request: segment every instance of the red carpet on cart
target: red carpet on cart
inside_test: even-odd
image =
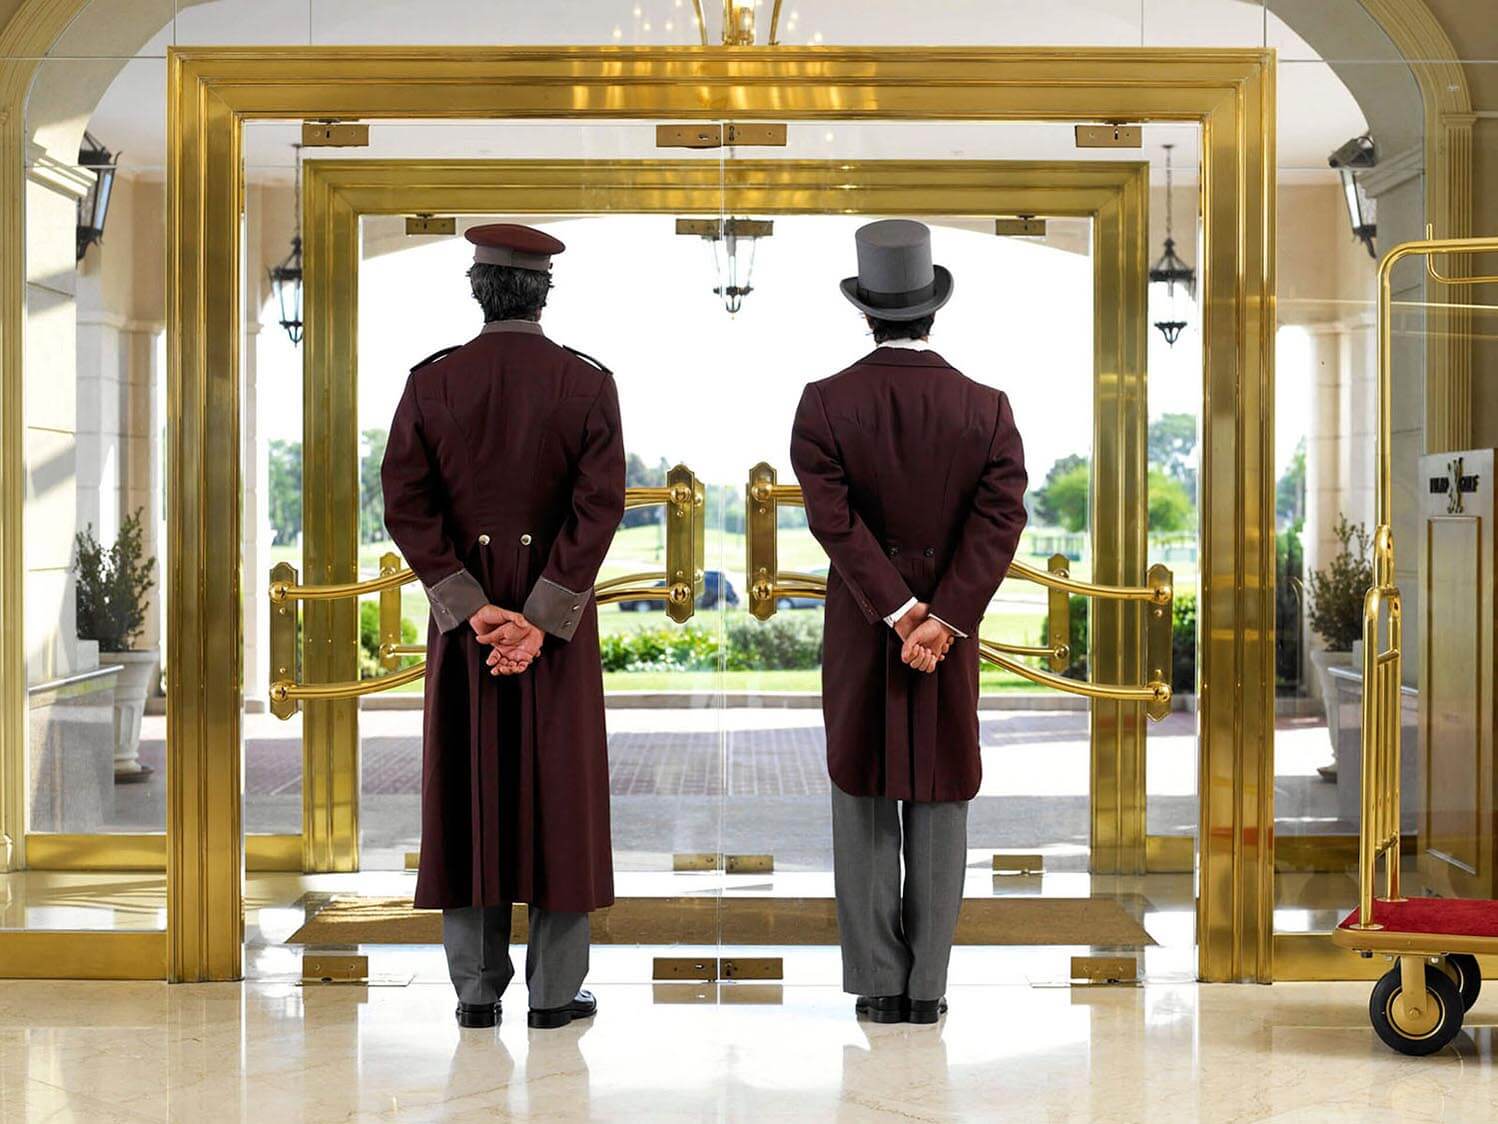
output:
[[[1498,937],[1498,901],[1481,899],[1412,898],[1401,902],[1374,901],[1373,920],[1389,931],[1485,937]],[[1345,929],[1359,922],[1359,911],[1355,910],[1338,926]]]

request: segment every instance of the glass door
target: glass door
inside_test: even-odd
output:
[[[596,356],[616,372],[634,496],[599,581],[670,574],[673,507],[652,502],[684,466],[700,486],[700,551],[691,619],[672,619],[649,593],[600,606],[617,904],[601,927],[594,975],[630,981],[696,971],[717,955],[800,983],[836,980],[829,799],[821,710],[821,591],[829,564],[807,529],[785,451],[801,386],[850,364],[872,346],[836,283],[853,270],[853,230],[873,217],[918,217],[932,226],[938,258],[959,276],[958,296],[939,318],[935,347],[972,377],[1007,390],[1028,443],[1031,519],[1020,557],[1036,577],[1003,584],[981,634],[1009,663],[982,671],[983,787],[970,812],[966,910],[955,969],[976,980],[1000,971],[1063,974],[1069,952],[1132,951],[1155,974],[1193,972],[1194,729],[1189,710],[1165,717],[1169,752],[1145,767],[1144,706],[1059,692],[1012,668],[1015,662],[1079,682],[1146,684],[1142,612],[1049,588],[1046,580],[1144,587],[1146,562],[1172,548],[1177,615],[1194,580],[1194,444],[1200,344],[1169,348],[1148,323],[1141,262],[1164,236],[1164,144],[1174,145],[1179,246],[1195,247],[1195,131],[1163,127],[1133,153],[1077,151],[1070,126],[789,125],[784,148],[660,149],[655,123],[372,123],[369,149],[318,151],[303,169],[306,339],[294,345],[268,283],[259,295],[254,381],[277,392],[255,395],[261,492],[256,573],[290,565],[302,584],[371,582],[403,565],[384,535],[378,469],[387,425],[410,366],[475,334],[480,320],[463,278],[471,255],[460,231],[485,220],[540,224],[568,244],[542,324],[549,336]],[[427,606],[417,583],[332,606],[303,606],[302,678],[390,680],[393,686],[352,700],[307,699],[285,723],[268,714],[264,739],[247,732],[246,824],[251,832],[300,832],[297,862],[253,875],[265,906],[251,968],[277,972],[295,949],[354,943],[441,975],[440,961],[418,951],[440,933],[434,914],[412,929],[408,903],[420,841],[420,660]],[[294,129],[249,125],[251,243],[265,268],[285,255],[296,226]],[[773,469],[786,491],[767,540],[751,526],[756,469]],[[770,541],[778,577],[765,591],[752,545]],[[350,930],[373,898],[386,904],[378,925]],[[1152,458],[1164,431],[1180,431],[1165,461]],[[1145,354],[1159,373],[1145,396]],[[995,919],[1015,900],[1026,917]]]

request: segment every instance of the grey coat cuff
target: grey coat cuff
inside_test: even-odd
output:
[[[477,580],[465,569],[461,569],[448,577],[425,589],[432,615],[440,630],[445,633],[467,622],[472,615],[489,603],[489,599]]]
[[[549,634],[565,641],[571,640],[581,619],[582,612],[592,595],[592,591],[574,592],[543,577],[539,580],[527,599],[522,611],[527,620]]]

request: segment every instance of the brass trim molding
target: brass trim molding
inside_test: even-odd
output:
[[[167,867],[167,839],[165,833],[74,834],[50,833],[31,833],[26,838],[30,869],[88,871],[162,871]],[[249,834],[244,837],[246,870],[260,872],[301,872],[301,835]]]
[[[0,978],[40,979],[161,980],[167,975],[167,933],[163,931],[30,930],[0,930]]]
[[[234,978],[240,973],[242,934],[238,585],[239,461],[209,451],[238,446],[240,126],[251,119],[524,118],[721,120],[726,109],[743,119],[1070,120],[1197,121],[1202,127],[1204,401],[1200,649],[1201,790],[1200,975],[1212,981],[1271,977],[1273,637],[1274,54],[1265,50],[781,47],[772,52],[711,48],[171,48],[168,61],[168,384],[171,392],[168,618],[178,672],[169,716],[170,928],[174,979]],[[754,185],[733,185],[725,194],[731,205],[757,197]],[[308,582],[352,580],[352,573],[324,573],[307,566]],[[606,189],[590,191],[589,209],[608,206]]]

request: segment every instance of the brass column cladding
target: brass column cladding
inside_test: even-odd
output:
[[[168,762],[166,771],[168,975],[178,981],[233,979],[242,975],[243,918],[242,741],[241,491],[239,411],[241,132],[232,107],[208,86],[194,80],[184,57],[168,59],[167,264],[166,270],[168,431],[166,452],[168,567],[166,578],[167,634],[173,657],[167,715]]]
[[[1147,320],[1135,311],[1147,307],[1149,167],[1140,164],[1138,173],[1094,220],[1094,410],[1090,524],[1095,584],[1143,586],[1147,561]],[[1146,869],[1145,834],[1145,705],[1094,699],[1091,704],[1091,761],[1090,765],[1091,871],[1097,874],[1143,874]],[[1147,608],[1143,603],[1089,598],[1089,678],[1098,683],[1132,684],[1145,682],[1143,620]]]
[[[1272,902],[1273,516],[1273,53],[1262,49],[780,48],[773,52],[674,48],[273,48],[171,48],[170,236],[173,387],[195,388],[172,413],[173,444],[193,451],[200,425],[213,429],[236,409],[237,228],[233,206],[239,187],[236,118],[646,118],[721,119],[726,104],[736,116],[785,120],[932,119],[1198,121],[1203,124],[1204,251],[1201,266],[1205,354],[1201,644],[1202,868],[1199,910],[1199,974],[1208,980],[1270,979]],[[174,963],[206,972],[237,971],[241,921],[236,877],[231,911],[209,908],[216,875],[242,865],[238,837],[218,856],[219,825],[197,814],[220,806],[238,828],[238,760],[238,713],[224,719],[234,738],[228,754],[207,756],[207,730],[238,691],[238,650],[223,661],[204,661],[182,686],[208,712],[196,721],[175,719],[183,738],[168,748],[177,769],[172,825],[184,829],[172,852],[205,856],[195,881],[206,893],[175,895]],[[169,589],[190,603],[173,611],[180,653],[219,648],[237,585],[232,556],[225,550],[217,572],[197,555],[177,555]],[[225,459],[205,473],[206,493],[184,485],[172,526],[198,530],[209,555],[223,549],[224,529],[238,530],[238,466]],[[233,962],[215,953],[232,939]]]
[[[1201,549],[1198,619],[1199,830],[1198,949],[1200,977],[1210,980],[1272,980],[1274,627],[1273,346],[1276,325],[1274,257],[1275,204],[1274,55],[1268,54],[1260,67],[1205,113],[1203,120],[1203,251],[1200,289],[1204,347],[1203,457],[1200,487]]]
[[[23,538],[26,487],[23,326],[25,319],[25,167],[24,100],[36,68],[36,61],[0,61],[0,194],[0,255],[5,261],[0,281],[0,361],[4,374],[0,382],[0,871],[24,868],[28,781],[26,760],[28,675],[24,628],[25,574]],[[8,26],[0,36],[0,43],[11,45]]]
[[[325,181],[305,177],[304,202],[303,534],[304,580],[309,585],[358,581],[359,461],[357,353],[357,314],[360,235],[358,220],[344,200],[329,192]],[[357,871],[359,864],[359,702],[351,698],[303,702],[303,864],[307,872]],[[358,599],[344,598],[306,602],[303,606],[302,683],[352,682],[358,678]]]

